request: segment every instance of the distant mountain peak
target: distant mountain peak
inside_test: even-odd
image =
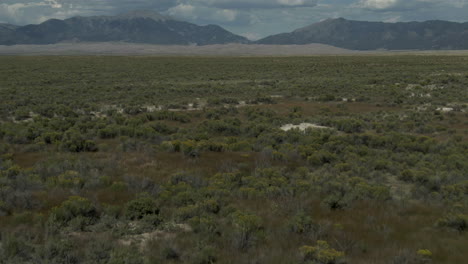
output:
[[[152,19],[156,21],[160,21],[175,20],[174,18],[167,16],[165,16],[155,11],[147,10],[136,10],[125,13],[123,13],[117,16],[117,17],[122,18],[130,18],[128,19],[137,18],[147,18]]]
[[[319,22],[311,24],[314,25],[327,24],[336,23],[340,23],[348,21],[347,19],[341,17],[337,18],[328,18]]]
[[[338,22],[343,22],[348,20],[342,17],[337,17],[339,18],[328,18],[323,21],[323,22],[327,21],[329,22],[333,21]]]
[[[320,21],[304,27],[294,30],[294,32],[298,32],[309,31],[311,28],[324,27],[332,25],[338,25],[348,21],[344,18],[340,17],[338,18],[328,18],[324,20]]]

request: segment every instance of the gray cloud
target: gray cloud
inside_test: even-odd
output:
[[[468,5],[468,0],[410,0],[359,0],[355,5],[356,8],[361,8],[373,10],[378,11],[409,11],[413,12],[415,11],[420,12],[428,9],[445,8],[462,8]]]
[[[258,9],[281,8],[306,7],[315,6],[319,0],[188,0],[183,2],[191,3],[195,5],[199,4],[207,6],[228,9]]]
[[[200,5],[180,4],[167,10],[166,14],[178,18],[195,22],[201,24],[206,24],[217,23],[222,24],[225,26],[233,25],[231,26],[247,26],[251,24],[251,15],[247,12],[242,12],[238,10],[234,9],[227,9],[211,7]]]

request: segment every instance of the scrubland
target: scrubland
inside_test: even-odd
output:
[[[464,56],[327,56],[305,57],[120,57],[92,56],[2,57],[0,61],[0,263],[326,263],[464,263],[468,256],[468,57]]]

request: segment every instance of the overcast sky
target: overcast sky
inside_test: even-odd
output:
[[[113,15],[133,10],[152,10],[184,20],[199,24],[218,24],[235,33],[254,39],[277,33],[286,32],[329,18],[343,17],[349,19],[360,20],[393,22],[402,21],[420,21],[437,19],[455,21],[468,21],[468,0],[0,0],[0,23],[8,23],[20,25],[35,23],[39,23],[51,18],[57,18],[62,19],[79,15],[83,16],[96,15]]]

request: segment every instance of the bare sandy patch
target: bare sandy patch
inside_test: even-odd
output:
[[[454,108],[450,107],[441,107],[437,108],[438,111],[445,112],[450,112],[454,111]]]
[[[289,124],[283,125],[280,129],[284,131],[289,131],[293,129],[298,129],[301,131],[305,131],[305,130],[310,128],[313,129],[333,129],[330,127],[322,126],[310,123],[302,123],[298,125]]]
[[[132,235],[126,236],[118,241],[122,245],[128,246],[134,244],[138,244],[140,247],[140,249],[144,249],[150,241],[155,240],[167,240],[176,237],[177,233],[180,232],[184,233],[193,231],[189,225],[185,224],[176,224],[171,228],[175,230],[156,230],[152,232],[149,232],[136,235]]]

